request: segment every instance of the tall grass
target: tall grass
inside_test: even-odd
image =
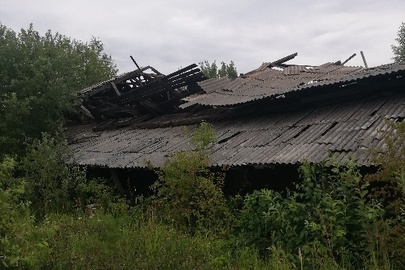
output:
[[[108,213],[99,212],[90,218],[61,214],[51,215],[45,220],[29,229],[25,228],[25,236],[31,241],[23,241],[19,239],[16,244],[27,254],[32,254],[36,259],[30,261],[22,260],[17,264],[8,264],[10,268],[25,269],[269,269],[270,264],[261,260],[256,250],[248,247],[233,248],[230,241],[209,236],[192,236],[179,232],[172,227],[160,224],[155,221],[134,222],[134,218],[141,218],[128,214],[116,217]],[[45,248],[38,249],[38,242]],[[41,241],[32,241],[35,236]]]

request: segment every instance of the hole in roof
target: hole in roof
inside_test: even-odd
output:
[[[370,115],[371,116],[377,115],[376,114],[378,110],[379,109],[375,109],[375,111],[374,109]]]
[[[293,139],[297,138],[299,136],[311,127],[311,125],[308,125],[306,126],[302,129],[294,136],[293,135]]]
[[[324,131],[321,135],[322,136],[326,135],[329,131],[333,129],[338,123],[339,122],[333,122],[331,126]]]
[[[218,144],[221,144],[228,141],[233,138],[242,133],[240,132],[242,131],[239,131],[233,134],[218,141]]]
[[[395,119],[395,122],[398,123],[403,122],[405,118],[405,117],[399,117]]]

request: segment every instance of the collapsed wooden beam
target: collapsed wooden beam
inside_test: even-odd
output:
[[[112,87],[117,95],[118,96],[122,95],[121,94],[114,82],[112,82],[110,83]]]
[[[199,81],[206,79],[201,71],[196,64],[192,64],[167,75],[163,75],[155,69],[149,66],[135,70],[94,86],[94,89],[88,88],[83,93],[83,104],[92,115],[101,120],[114,119],[121,117],[138,117],[144,114],[160,115],[175,112],[183,102],[183,97],[199,91],[200,87],[195,87]]]
[[[288,61],[293,59],[294,58],[298,55],[298,53],[295,53],[291,54],[287,56],[270,63],[269,66],[270,67],[275,66],[275,67],[280,65]]]

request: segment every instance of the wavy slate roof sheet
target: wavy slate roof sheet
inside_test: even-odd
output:
[[[194,97],[186,103],[181,105],[182,108],[186,108],[196,104],[210,106],[234,106],[239,104],[251,102],[262,99],[274,97],[288,93],[298,91],[304,91],[313,88],[354,83],[370,77],[375,77],[384,76],[389,74],[393,75],[397,74],[402,75],[405,73],[405,63],[397,63],[385,65],[367,69],[360,67],[349,67],[334,63],[327,63],[316,67],[302,66],[274,67],[260,68],[234,80],[226,78],[206,80],[198,83],[205,93]]]
[[[403,85],[396,90],[379,97],[374,96],[335,104],[315,107],[308,107],[292,112],[267,113],[256,116],[242,116],[222,120],[213,123],[219,142],[213,147],[212,165],[227,165],[296,164],[306,160],[313,162],[319,162],[331,154],[338,160],[345,160],[352,157],[358,159],[359,164],[367,166],[372,165],[372,156],[370,150],[376,148],[381,150],[383,146],[381,131],[387,129],[386,119],[397,119],[401,120],[405,118],[405,89]],[[128,127],[116,130],[104,131],[92,131],[93,125],[72,127],[68,132],[71,139],[70,147],[73,151],[75,162],[85,165],[118,168],[141,168],[146,167],[146,161],[150,161],[153,165],[158,167],[162,165],[170,153],[181,150],[190,149],[189,140],[189,135],[182,126],[175,126],[149,129],[145,128]],[[352,74],[349,78],[359,78],[373,74],[384,74],[384,67],[357,74]],[[404,68],[399,65],[398,70]],[[192,131],[193,126],[187,128]],[[233,85],[239,85],[233,81]]]

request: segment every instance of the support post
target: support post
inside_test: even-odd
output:
[[[364,55],[363,51],[360,51],[361,56],[364,64],[365,68],[368,69],[368,66]]]
[[[131,59],[138,69],[139,71],[140,69],[140,67],[132,56],[130,56]]]

